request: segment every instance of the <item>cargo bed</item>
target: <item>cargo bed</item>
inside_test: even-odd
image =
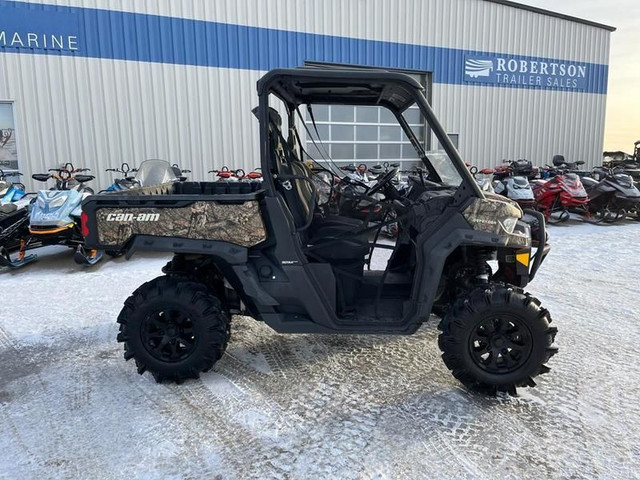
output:
[[[266,230],[260,208],[260,201],[264,195],[261,182],[176,182],[155,187],[133,189],[120,192],[92,195],[83,202],[83,230],[87,247],[116,252],[139,249],[193,253],[205,253],[213,247],[212,242],[225,242],[242,247],[252,247],[266,240]]]

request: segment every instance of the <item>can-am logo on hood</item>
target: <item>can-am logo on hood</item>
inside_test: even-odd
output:
[[[497,84],[513,86],[528,86],[546,88],[585,89],[589,72],[589,66],[583,63],[554,60],[542,60],[505,56],[494,56],[466,55],[464,63],[464,81],[488,84]]]

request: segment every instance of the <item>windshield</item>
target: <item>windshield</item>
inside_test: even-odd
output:
[[[171,165],[166,160],[153,159],[142,162],[135,177],[136,179],[142,187],[152,186],[177,181],[177,178]]]
[[[418,104],[415,102],[404,109],[399,118],[389,109],[381,106],[359,105],[335,105],[315,104],[311,106],[313,114],[307,109],[300,130],[306,132],[305,153],[316,164],[328,169],[341,177],[351,168],[361,166],[365,172],[372,173],[377,166],[397,166],[404,175],[421,169],[429,180],[446,186],[457,187],[462,183],[462,178],[450,156],[444,151],[433,134]]]
[[[440,183],[448,186],[455,187],[459,186],[462,182],[462,178],[454,166],[453,162],[444,150],[426,152],[426,157],[437,174],[440,178]]]

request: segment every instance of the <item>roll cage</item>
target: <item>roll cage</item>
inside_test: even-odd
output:
[[[257,114],[260,124],[260,144],[261,166],[264,176],[264,186],[267,195],[274,196],[276,191],[274,176],[277,172],[277,167],[272,159],[269,132],[270,127],[269,96],[274,95],[286,105],[288,115],[287,124],[289,132],[294,129],[296,112],[301,105],[313,105],[318,104],[337,105],[372,106],[385,107],[392,112],[415,149],[433,180],[439,182],[440,178],[427,156],[422,146],[402,115],[407,108],[415,103],[419,108],[428,125],[462,179],[455,196],[456,203],[461,203],[471,198],[484,198],[483,194],[464,163],[455,147],[434,114],[424,95],[424,89],[416,80],[405,74],[381,70],[349,70],[309,68],[272,70],[261,78],[257,85],[259,100]]]

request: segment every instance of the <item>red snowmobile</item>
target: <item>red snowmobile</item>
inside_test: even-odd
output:
[[[548,180],[536,180],[532,182],[532,186],[538,209],[543,212],[548,223],[559,223],[570,219],[570,212],[579,213],[589,220],[588,195],[578,174],[571,172],[584,162],[567,163],[562,155],[556,155],[553,159],[553,167],[548,166],[545,172],[548,176]]]

